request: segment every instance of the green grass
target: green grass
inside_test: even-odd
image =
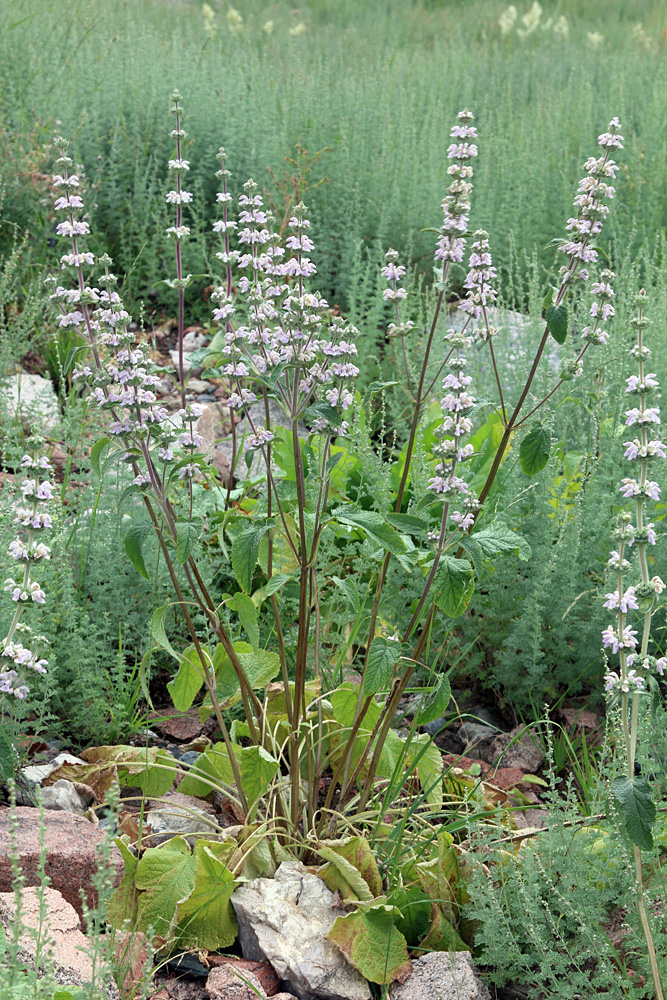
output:
[[[297,10],[281,4],[239,3],[245,26],[240,34],[229,33],[225,4],[215,3],[217,34],[207,36],[200,4],[183,0],[74,0],[66,5],[39,0],[0,0],[0,133],[6,152],[2,176],[2,247],[10,244],[13,223],[32,232],[32,261],[46,262],[49,218],[43,204],[44,186],[34,174],[49,167],[41,149],[57,119],[74,142],[94,190],[93,229],[126,278],[125,298],[169,307],[168,294],[152,286],[172,270],[171,251],[162,238],[167,159],[170,154],[168,97],[175,86],[184,94],[191,185],[197,196],[197,219],[206,228],[214,217],[215,153],[222,143],[228,150],[235,192],[250,174],[284,207],[267,167],[289,178],[296,142],[312,152],[330,147],[313,166],[310,181],[328,180],[305,195],[314,219],[322,291],[346,307],[352,261],[357,245],[411,247],[416,262],[429,273],[433,236],[419,230],[439,224],[450,122],[459,108],[468,105],[477,116],[480,135],[471,224],[489,229],[496,261],[507,276],[514,251],[523,272],[522,252],[538,251],[540,263],[551,264],[554,252],[542,248],[564,229],[583,159],[594,152],[597,133],[618,113],[626,139],[617,201],[606,236],[632,245],[633,254],[667,228],[667,202],[660,198],[667,166],[667,68],[664,7],[653,0],[545,3],[543,19],[565,15],[570,25],[567,39],[541,29],[522,41],[515,31],[503,38],[497,20],[507,5],[486,0],[447,3],[313,0]],[[212,242],[194,240],[185,266],[194,273],[209,271]],[[642,50],[631,29],[639,19],[655,47]],[[592,50],[586,38],[591,30],[603,33],[604,44]],[[302,21],[307,30],[295,37],[288,30]],[[261,29],[268,18],[275,22],[271,36]],[[513,298],[522,302],[523,288],[514,289]],[[518,4],[520,17],[530,4]],[[204,315],[204,304],[190,306]]]

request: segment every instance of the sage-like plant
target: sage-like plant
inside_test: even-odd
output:
[[[644,313],[646,292],[642,289],[637,298],[637,313],[631,322],[637,334],[637,342],[631,351],[638,366],[638,373],[628,377],[626,391],[639,404],[626,410],[626,425],[637,430],[638,436],[625,443],[625,458],[633,464],[635,475],[623,478],[620,492],[624,498],[634,500],[634,518],[628,510],[621,513],[616,534],[618,549],[612,551],[608,564],[616,582],[616,588],[607,594],[604,606],[616,614],[616,622],[602,633],[603,646],[618,658],[618,669],[607,671],[605,686],[610,701],[620,703],[627,777],[615,779],[611,786],[625,820],[626,830],[633,844],[638,908],[642,930],[645,937],[656,997],[662,1000],[663,990],[644,898],[641,850],[653,848],[651,829],[657,815],[648,782],[635,771],[641,697],[657,692],[656,675],[663,676],[667,663],[667,657],[656,657],[650,651],[652,617],[665,584],[658,575],[650,576],[648,549],[657,542],[654,523],[647,519],[646,507],[649,501],[659,501],[660,487],[648,476],[656,460],[665,458],[665,444],[657,437],[661,421],[659,407],[647,405],[647,398],[660,386],[655,373],[647,372],[651,351],[645,343],[643,333],[650,322]],[[639,583],[627,586],[625,573],[631,566],[629,558],[633,551],[637,552],[640,575]],[[643,619],[641,637],[628,621],[634,610]]]
[[[394,250],[386,253],[384,298],[394,311],[387,334],[400,347],[412,409],[404,461],[390,514],[367,509],[338,495],[331,481],[345,435],[356,416],[357,330],[314,290],[313,240],[305,205],[295,205],[284,237],[277,231],[254,181],[245,183],[234,221],[224,149],[219,152],[222,215],[212,228],[224,241],[217,255],[223,273],[214,280],[214,320],[221,325],[206,355],[206,365],[227,381],[229,410],[245,416],[246,460],[253,475],[234,491],[232,478],[220,492],[219,533],[231,538],[231,567],[240,590],[214,598],[197,565],[197,541],[202,525],[193,508],[193,480],[208,475],[195,425],[200,409],[186,401],[183,355],[184,294],[191,277],[183,274],[180,246],[189,233],[181,211],[192,199],[180,182],[189,162],[183,158],[182,98],[173,96],[175,154],[168,167],[177,180],[165,198],[176,207],[176,223],[167,230],[176,242],[176,278],[167,282],[178,291],[178,377],[182,408],[174,421],[154,395],[160,373],[132,332],[106,255],[98,261],[80,245],[88,235],[80,182],[60,137],[57,211],[65,213],[57,234],[73,241],[60,263],[74,283],[57,285],[53,294],[61,309],[60,323],[83,332],[89,356],[73,375],[88,386],[88,399],[109,414],[108,434],[92,448],[93,467],[127,462],[134,477],[127,490],[141,498],[149,520],[132,526],[125,546],[138,571],[147,574],[140,545],[148,532],[154,529],[192,645],[175,653],[164,630],[168,605],[153,614],[152,635],[180,664],[169,690],[177,710],[187,709],[204,686],[203,712],[214,712],[225,748],[204,756],[198,790],[218,783],[249,818],[259,815],[285,846],[295,847],[334,828],[344,814],[368,817],[367,803],[400,772],[402,786],[416,771],[423,789],[437,790],[441,777],[426,736],[416,736],[419,714],[407,742],[391,730],[396,710],[416,665],[422,661],[437,607],[453,618],[464,610],[472,594],[474,574],[465,552],[515,552],[523,541],[504,524],[476,525],[512,435],[566,381],[578,375],[588,345],[607,339],[602,324],[614,314],[609,274],[593,285],[592,320],[576,357],[565,364],[555,387],[524,416],[524,407],[550,334],[561,344],[568,334],[564,300],[574,280],[586,280],[613,189],[608,182],[617,168],[608,154],[622,143],[615,118],[600,139],[603,156],[588,159],[568,227],[574,236],[560,242],[568,260],[546,306],[546,327],[524,387],[513,409],[506,398],[495,356],[491,310],[497,298],[496,279],[487,233],[474,233],[458,327],[446,333],[444,358],[431,357],[449,289],[450,265],[464,262],[477,134],[470,111],[458,114],[447,153],[450,182],[435,248],[435,303],[418,372],[412,371],[404,342],[415,326],[405,315],[404,268]],[[369,612],[366,641],[360,641],[360,684],[324,691],[320,658],[323,634],[318,563],[324,530],[354,532],[386,552],[370,579],[375,591]],[[473,494],[462,470],[475,453],[469,440],[475,403],[465,354],[475,338],[490,351],[504,434],[479,497]],[[390,557],[405,557],[409,532],[423,542],[416,555],[425,578],[407,624],[387,636],[377,626]],[[441,420],[431,477],[423,497],[410,494],[411,468],[424,408],[442,378]],[[273,457],[278,442],[291,456],[293,479],[280,483]],[[297,615],[285,622],[281,589],[288,584],[297,592]],[[228,730],[222,708],[241,699],[246,719]],[[450,696],[442,680],[430,708],[438,715]],[[238,433],[233,422],[232,472],[240,483]],[[276,651],[259,647],[260,621],[271,631]],[[206,620],[206,636],[195,628],[193,606]],[[256,589],[253,583],[258,560],[266,580]],[[102,271],[95,281],[87,275],[96,262]],[[264,468],[265,489],[260,487],[257,466]],[[271,622],[263,617],[264,601],[270,606]]]
[[[49,661],[41,656],[41,649],[49,642],[44,635],[36,635],[28,624],[20,620],[26,609],[46,602],[46,595],[39,581],[33,576],[34,568],[50,558],[51,550],[39,537],[52,528],[52,516],[44,508],[53,498],[53,487],[49,480],[42,476],[52,468],[47,456],[34,457],[25,453],[20,464],[26,475],[20,485],[21,499],[14,506],[14,520],[20,532],[8,547],[8,554],[20,569],[18,579],[6,578],[3,589],[16,606],[6,635],[0,648],[0,692],[6,699],[12,697],[25,701],[30,691],[27,679],[31,671],[44,674]],[[24,641],[17,641],[17,634]]]

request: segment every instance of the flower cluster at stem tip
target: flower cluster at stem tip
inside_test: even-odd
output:
[[[658,501],[660,497],[660,486],[648,476],[650,467],[655,460],[665,458],[665,444],[653,436],[660,424],[659,407],[647,405],[647,397],[660,387],[656,375],[646,371],[651,352],[644,342],[643,332],[650,322],[644,315],[645,294],[643,289],[637,299],[638,313],[631,322],[637,333],[637,342],[631,352],[638,364],[638,373],[627,378],[626,394],[637,399],[638,406],[626,409],[626,426],[638,429],[638,436],[625,443],[625,458],[636,466],[635,476],[623,478],[620,491],[624,498],[634,499],[634,524],[630,512],[622,511],[615,534],[619,546],[610,555],[607,565],[616,578],[616,588],[605,595],[604,607],[616,612],[617,621],[602,632],[603,646],[619,656],[619,670],[609,670],[605,678],[605,687],[609,696],[645,693],[657,674],[662,676],[667,666],[667,657],[656,657],[648,653],[651,619],[658,598],[666,586],[659,576],[649,574],[648,547],[656,545],[655,525],[646,518],[646,505],[649,500]],[[637,551],[641,577],[640,583],[626,588],[623,574],[630,566],[630,550]],[[645,617],[642,638],[638,640],[638,630],[628,626],[625,619],[632,610]]]
[[[40,648],[48,643],[46,637],[35,635],[30,627],[20,619],[25,608],[46,603],[46,596],[41,584],[33,577],[33,567],[51,558],[51,549],[38,538],[43,532],[52,528],[52,517],[44,507],[53,499],[53,488],[48,479],[41,477],[52,468],[47,457],[35,458],[27,454],[22,457],[21,466],[27,474],[20,485],[21,499],[14,504],[14,522],[25,531],[20,533],[9,545],[8,554],[21,569],[17,579],[7,578],[4,583],[4,589],[16,606],[9,628],[0,648],[0,694],[24,700],[30,691],[25,679],[29,670],[45,674],[48,661],[40,656]],[[17,634],[31,643],[32,649],[16,638]]]

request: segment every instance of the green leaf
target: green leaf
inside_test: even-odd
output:
[[[234,776],[232,766],[226,748],[222,742],[206,749],[205,753],[200,754],[196,762],[179,785],[179,791],[183,794],[203,798],[211,794],[215,786],[221,789],[234,788]]]
[[[584,460],[585,456],[581,454],[573,452],[569,452],[564,456],[563,463],[563,475],[568,483],[573,481],[581,465]]]
[[[337,868],[352,888],[358,900],[372,900],[382,895],[383,885],[376,858],[367,840],[360,836],[350,836],[338,840],[322,841],[316,852]],[[326,865],[317,872],[321,878],[323,870],[329,870],[330,865]]]
[[[131,926],[136,922],[138,895],[135,884],[135,876],[138,859],[120,838],[115,838],[114,842],[122,857],[124,864],[124,873],[120,882],[115,889],[109,903],[107,918],[114,928],[121,929],[128,920]]]
[[[137,923],[138,929],[147,932],[150,927],[161,939],[168,939],[176,922],[178,904],[189,897],[194,888],[196,861],[186,841],[180,837],[173,837],[160,847],[147,849],[137,866],[135,880],[136,887],[141,893],[138,902]]]
[[[611,782],[612,793],[617,801],[624,819],[626,831],[632,843],[642,850],[651,850],[654,846],[653,841],[652,830],[656,817],[656,808],[653,801],[650,787],[643,777],[618,777]]]
[[[393,527],[385,521],[382,515],[374,511],[367,511],[355,508],[351,505],[337,507],[333,512],[333,516],[342,524],[360,528],[364,530],[371,540],[393,554],[398,555],[402,554],[407,550],[405,544]]]
[[[406,887],[399,886],[390,894],[388,902],[398,908],[394,918],[395,926],[404,936],[410,949],[416,948],[428,932],[431,924],[431,900],[418,886]]]
[[[501,521],[495,521],[486,527],[460,539],[461,546],[475,558],[491,558],[496,555],[514,553],[523,561],[528,560],[532,554],[530,546],[526,540]]]
[[[444,674],[439,677],[433,690],[431,699],[427,705],[418,713],[415,720],[417,725],[425,725],[441,717],[448,708],[451,696],[451,687],[448,675]]]
[[[410,968],[405,937],[394,925],[394,907],[384,904],[380,904],[369,909],[359,910],[337,918],[328,936],[342,952],[349,963],[371,982],[386,986],[402,972]]]
[[[229,607],[237,613],[253,650],[257,650],[259,645],[259,635],[257,611],[251,598],[242,592],[235,593],[232,599],[227,602]]]
[[[196,696],[204,682],[203,670],[198,652],[194,645],[189,645],[180,659],[179,669],[176,675],[167,685],[173,704],[177,711],[184,712],[190,708]],[[210,656],[207,648],[202,646],[202,651]]]
[[[526,436],[521,443],[519,454],[521,468],[526,475],[534,475],[540,472],[546,465],[549,459],[551,436],[549,429],[544,427],[540,422],[535,422]]]
[[[176,552],[178,561],[182,566],[187,561],[191,554],[201,533],[202,527],[201,521],[184,521],[178,520],[176,526]]]
[[[420,534],[427,530],[428,525],[426,521],[411,514],[397,513],[390,513],[385,515],[385,520],[391,525],[401,532],[409,534]]]
[[[255,811],[257,802],[266,791],[271,781],[279,769],[279,763],[262,747],[254,746],[241,749],[240,755],[240,767],[242,788],[250,809],[250,818]]]
[[[558,306],[550,305],[545,312],[545,317],[548,329],[558,344],[563,344],[567,337],[567,324],[568,316],[566,306],[562,304]]]
[[[275,593],[294,577],[290,574],[286,573],[274,573],[268,581],[264,588],[262,588],[264,596],[269,597]]]
[[[280,659],[278,653],[266,650],[254,650],[250,652],[239,652],[240,647],[246,647],[244,643],[235,643],[234,648],[237,652],[238,658],[251,685],[255,689],[263,688],[276,677],[280,670]]]
[[[374,694],[387,685],[392,675],[394,668],[401,656],[401,641],[392,641],[377,635],[372,641],[369,649],[363,685],[363,692],[366,697]]]
[[[140,575],[146,579],[150,579],[144,560],[142,550],[143,544],[146,538],[152,531],[153,527],[150,522],[143,522],[131,526],[124,540],[126,554]]]
[[[228,948],[235,940],[238,928],[230,897],[238,884],[226,864],[235,845],[234,843],[216,843],[199,840],[195,843],[194,855],[196,864],[193,890],[187,898],[179,902],[177,908],[178,927],[177,932],[181,947],[214,951]]]
[[[339,411],[330,405],[324,402],[315,402],[305,410],[304,417],[310,422],[322,417],[327,421],[331,428],[335,428],[339,427],[342,421],[342,417]]]
[[[165,621],[166,615],[171,605],[167,604],[159,608],[154,611],[151,620],[151,635],[160,647],[168,651],[174,658],[180,662],[180,656],[171,645],[167,637],[165,629]]]
[[[383,391],[388,388],[400,384],[396,381],[389,381],[385,382],[375,381],[369,385],[364,394],[362,401],[362,408],[365,408],[371,397]]]
[[[420,943],[419,947],[420,951],[440,951],[449,953],[454,952],[471,951],[470,947],[464,942],[452,922],[443,912],[439,906],[432,904],[431,910],[432,920],[429,932]]]
[[[238,583],[246,594],[251,594],[253,572],[257,563],[260,542],[267,530],[266,526],[251,526],[240,531],[232,540],[231,557],[232,567]]]
[[[100,474],[100,462],[101,454],[105,447],[110,443],[111,439],[105,435],[97,441],[92,447],[90,453],[90,457],[91,467],[95,474],[99,476]]]
[[[472,569],[469,562],[449,555],[442,555],[434,583],[434,601],[437,607],[444,611],[451,618],[459,617],[466,609],[474,591],[474,583],[472,575]]]

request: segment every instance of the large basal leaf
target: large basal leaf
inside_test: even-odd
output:
[[[551,435],[549,429],[544,427],[540,422],[535,422],[530,430],[521,443],[519,453],[521,468],[526,475],[534,475],[540,472],[547,464],[550,452]]]
[[[394,917],[395,926],[406,939],[408,947],[412,949],[417,948],[421,941],[428,933],[431,923],[431,900],[418,886],[404,887],[400,886],[395,889],[388,898],[389,903],[397,908]]]
[[[271,781],[279,769],[279,763],[262,746],[244,747],[240,752],[240,763],[241,781],[245,797],[250,809],[250,814],[254,813],[253,805],[266,791]]]
[[[188,773],[179,785],[179,791],[183,794],[203,798],[211,794],[215,788],[227,789],[234,789],[234,776],[232,766],[224,743],[214,745],[198,756],[197,760]]]
[[[427,934],[419,944],[420,951],[464,952],[472,949],[463,941],[456,928],[443,912],[439,905],[432,903],[431,908],[431,925]]]
[[[650,787],[643,777],[620,777],[612,781],[612,793],[620,806],[620,810],[624,820],[626,831],[632,843],[642,850],[650,850],[654,847],[652,832],[656,817],[656,808],[653,801]]]
[[[472,574],[472,568],[466,560],[459,559],[453,556],[442,555],[433,586],[433,597],[435,604],[451,618],[459,617],[466,610],[474,590],[474,582]]]
[[[405,544],[396,530],[384,519],[382,515],[374,511],[367,511],[355,508],[351,505],[337,507],[333,512],[333,516],[339,523],[363,529],[370,539],[394,555],[402,555],[406,550]]]
[[[336,944],[350,964],[360,972],[368,981],[381,985],[387,985],[411,968],[408,956],[406,939],[394,924],[394,908],[386,904],[379,904],[371,908],[355,911],[343,917],[338,917],[328,935],[329,940]]]
[[[375,856],[367,841],[364,837],[356,836],[334,841],[324,841],[317,847],[317,852],[335,866],[339,866],[342,873],[349,882],[348,875],[350,868],[357,874],[353,876],[355,891],[358,899],[372,899],[381,895],[383,891],[382,881]],[[363,881],[363,885],[358,881],[359,877]]]
[[[150,927],[155,935],[164,940],[168,939],[175,924],[178,905],[189,897],[194,889],[196,861],[186,841],[180,837],[173,837],[160,847],[147,849],[137,865],[135,880],[136,889],[140,891],[137,912],[137,928],[147,933]]]
[[[401,642],[393,641],[377,635],[370,644],[363,684],[363,692],[366,697],[373,695],[378,691],[386,687],[401,656]]]
[[[138,860],[120,838],[116,838],[114,842],[122,857],[124,864],[124,873],[110,900],[107,912],[107,918],[112,925],[120,930],[127,920],[132,927],[136,921],[138,902],[138,894],[135,884],[135,877]]]
[[[545,318],[549,331],[558,344],[563,344],[567,337],[568,315],[566,306],[561,304],[557,306],[551,305],[545,309]]]
[[[43,785],[51,785],[61,778],[88,784],[95,793],[99,801],[103,802],[107,791],[116,781],[123,785],[137,785],[153,798],[163,795],[170,789],[176,775],[177,764],[174,758],[168,751],[158,748],[140,748],[120,745],[88,748],[81,755],[86,764],[64,763],[43,781]]]
[[[176,650],[172,647],[166,634],[165,626],[166,616],[171,605],[167,604],[155,610],[152,615],[151,620],[151,635],[161,648],[165,649],[176,659],[180,661],[180,657]]]
[[[177,711],[188,711],[204,682],[204,671],[198,651],[194,645],[189,645],[181,656],[179,670],[175,676],[167,685],[173,704]],[[200,646],[203,654],[211,660],[210,652],[206,646]]]
[[[238,651],[242,643],[235,643],[234,647],[245,674],[252,688],[257,689],[263,688],[280,673],[280,659],[278,653],[267,650],[252,650],[248,652]]]
[[[187,898],[178,904],[177,913],[178,926],[177,933],[181,947],[214,951],[229,947],[235,940],[238,928],[230,897],[238,884],[226,864],[234,845],[197,840],[193,854],[196,862],[193,890]]]
[[[231,555],[232,567],[236,578],[243,591],[247,594],[251,594],[253,573],[257,562],[260,542],[266,531],[266,526],[252,526],[243,529],[236,534],[232,542]]]

